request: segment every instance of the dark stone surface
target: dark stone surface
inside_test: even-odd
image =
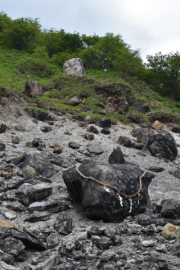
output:
[[[73,119],[75,119],[79,121],[84,121],[84,117],[81,115],[75,115],[74,114]]]
[[[142,181],[143,188],[139,195],[132,199],[132,205],[130,199],[120,198],[114,190],[103,187],[105,186],[100,185],[94,181],[87,181],[76,172],[75,168],[73,168],[68,170],[63,173],[63,178],[68,189],[70,196],[75,202],[80,203],[85,211],[88,218],[97,219],[102,219],[106,221],[121,220],[125,216],[133,214],[142,213],[146,209],[148,202],[149,198],[148,193],[148,187],[151,181],[154,176],[154,174],[147,172]],[[139,178],[143,173],[143,171],[136,167],[125,163],[124,164],[110,165],[98,163],[88,163],[82,164],[79,168],[80,172],[86,176],[90,176],[102,182],[110,185],[115,187],[123,193],[127,195],[131,195],[139,190]]]
[[[74,142],[70,142],[69,145],[70,148],[75,149],[79,149],[80,147],[80,145],[78,143]]]
[[[0,133],[5,133],[6,131],[6,124],[0,123]]]
[[[58,216],[54,224],[54,228],[61,234],[63,235],[67,235],[71,233],[72,231],[72,219],[70,218],[65,214]]]
[[[6,146],[4,143],[0,143],[0,151],[4,151]]]
[[[109,129],[110,128],[103,128],[101,131],[101,133],[108,135],[111,133]]]
[[[180,133],[180,128],[178,126],[174,125],[171,130],[172,132],[176,133]]]
[[[112,164],[118,164],[125,163],[125,160],[122,152],[120,147],[117,147],[111,154],[109,157],[109,163]]]
[[[121,145],[125,146],[126,147],[131,147],[132,145],[131,139],[127,137],[123,136],[120,136],[117,142],[118,143]]]
[[[153,172],[163,172],[165,169],[162,167],[155,166],[151,166],[147,169]]]
[[[0,261],[2,261],[9,265],[12,265],[13,267],[14,263],[14,257],[12,255],[5,253],[1,250],[0,251]]]
[[[102,153],[105,151],[98,146],[99,145],[91,144],[92,145],[88,146],[87,151],[88,149],[88,152],[98,155],[102,154]]]
[[[136,110],[143,113],[148,112],[150,108],[149,107],[147,104],[141,102],[137,102],[132,105],[136,108]]]
[[[99,127],[106,128],[104,127],[110,128],[111,126],[111,119],[103,117],[102,118],[98,118],[97,123],[99,126]]]
[[[88,132],[92,132],[96,134],[100,133],[98,131],[98,129],[94,126],[90,126],[87,130]]]

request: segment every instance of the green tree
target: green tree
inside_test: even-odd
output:
[[[48,52],[45,46],[37,46],[34,51],[33,56],[34,56],[41,59],[46,60],[48,60],[49,59]]]
[[[128,78],[126,77],[129,76],[135,76],[138,70],[142,65],[142,59],[141,59],[139,50],[134,50],[134,51],[130,49],[130,46],[126,46],[118,50],[115,54],[115,60],[112,61],[113,65],[113,66],[118,72],[122,72],[124,75],[124,79]]]

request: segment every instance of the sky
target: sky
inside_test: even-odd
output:
[[[131,45],[132,49],[140,49],[142,57],[145,61],[147,53],[151,55],[161,51],[164,54],[177,51],[180,51],[180,15],[179,17],[180,4],[180,0],[32,0],[28,1],[20,0],[0,0],[0,11],[4,11],[7,15],[13,19],[24,17],[38,18],[43,28],[47,29],[54,28],[58,30],[63,29],[67,32],[78,32],[81,34],[91,35],[95,34],[102,36],[109,32],[116,34],[120,34],[125,42]]]

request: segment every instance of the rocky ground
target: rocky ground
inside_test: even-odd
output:
[[[153,269],[180,269],[180,243],[178,238],[180,234],[180,210],[179,205],[180,183],[178,173],[174,174],[180,163],[178,156],[174,162],[154,157],[145,149],[139,150],[133,147],[129,148],[121,145],[121,149],[127,163],[140,168],[144,171],[151,169],[155,175],[149,187],[150,200],[146,210],[143,214],[131,215],[118,222],[105,222],[101,220],[89,220],[80,206],[71,200],[62,176],[64,171],[85,162],[98,162],[109,165],[109,155],[119,146],[117,142],[120,136],[125,136],[133,140],[137,140],[130,134],[134,127],[114,122],[109,130],[110,134],[101,133],[102,128],[94,124],[74,119],[69,119],[69,115],[54,115],[53,121],[43,122],[30,117],[23,109],[23,104],[16,103],[16,114],[13,110],[14,103],[1,107],[0,119],[6,126],[6,130],[0,134],[0,185],[0,251],[0,269],[21,269],[25,270],[36,269],[61,269],[70,270],[77,269],[81,270],[110,269]],[[170,210],[175,214],[161,214],[161,199],[172,199],[166,202],[173,205]],[[86,131],[92,125],[98,130],[98,134]],[[178,134],[172,133],[178,146],[180,142],[180,138]],[[92,153],[87,150],[89,146],[94,146]],[[103,153],[96,155],[98,150]],[[162,169],[157,173],[157,167]],[[167,125],[163,128],[168,130]],[[77,143],[68,145],[70,142]]]

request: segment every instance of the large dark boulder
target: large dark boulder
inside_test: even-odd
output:
[[[54,168],[52,164],[45,158],[41,155],[37,154],[33,155],[27,155],[24,161],[23,167],[26,168],[24,167],[30,166],[34,168],[37,174],[41,175],[48,178],[52,176],[54,172]]]
[[[109,128],[111,127],[111,119],[103,117],[102,118],[98,118],[97,123],[99,127],[106,128],[104,127]]]
[[[43,111],[30,108],[27,108],[25,109],[29,115],[30,116],[40,121],[45,121],[49,120],[49,116],[48,112],[45,112]]]
[[[136,110],[143,113],[148,112],[150,108],[149,107],[146,103],[141,102],[137,102],[132,105],[136,108]]]
[[[119,143],[119,144],[124,146],[127,147],[131,147],[132,145],[131,139],[128,137],[124,136],[120,136],[118,139],[117,143]]]
[[[137,137],[137,141],[141,143],[146,144],[149,151],[150,151],[151,155],[156,157],[165,158],[171,161],[173,161],[176,157],[178,153],[176,143],[173,136],[168,132],[164,130],[147,130],[140,128],[136,129],[133,129],[132,133],[131,131],[132,136]]]
[[[71,198],[76,202],[81,204],[88,218],[97,219],[102,219],[105,221],[116,221],[120,220],[125,216],[133,214],[141,213],[145,210],[149,200],[148,191],[148,187],[154,175],[148,171],[142,179],[142,189],[140,194],[131,199],[123,198],[114,190],[103,186],[92,180],[88,180],[83,177],[77,172],[75,167],[68,170],[63,173],[63,178]],[[143,170],[129,164],[116,164],[110,165],[99,163],[88,162],[79,166],[79,170],[82,174],[88,177],[92,177],[104,183],[115,187],[124,194],[129,195],[135,194],[139,189],[139,178],[144,172]]]

